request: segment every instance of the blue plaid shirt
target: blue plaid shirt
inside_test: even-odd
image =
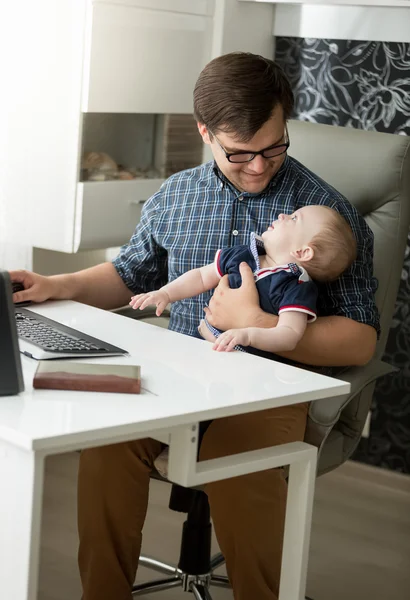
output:
[[[129,243],[123,246],[113,263],[127,287],[135,294],[157,289],[187,271],[213,262],[217,249],[248,243],[250,232],[262,233],[280,213],[290,214],[301,207],[310,204],[322,204],[338,210],[349,222],[357,240],[357,259],[351,268],[335,282],[319,285],[318,316],[339,315],[373,326],[379,332],[379,318],[374,298],[377,282],[372,273],[373,255],[373,234],[355,208],[339,193],[293,158],[287,156],[280,169],[263,192],[258,194],[239,192],[224,176],[213,161],[173,175],[165,181],[158,192],[145,203],[140,220]],[[201,295],[173,303],[171,308],[170,329],[196,337],[199,320],[204,317],[203,308],[209,300],[211,291]]]

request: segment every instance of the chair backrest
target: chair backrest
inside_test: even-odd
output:
[[[410,137],[295,121],[289,122],[290,154],[342,193],[362,214],[373,231],[375,240],[374,263],[374,273],[379,282],[376,300],[380,312],[382,332],[377,347],[377,358],[381,357],[384,351],[393,314],[400,279],[410,220]],[[352,369],[346,376],[352,383],[353,396],[343,403],[319,401],[312,404],[306,437],[320,447],[324,439],[342,451],[342,459],[329,460],[326,456],[326,445],[322,448],[323,469],[327,470],[346,459],[358,442],[371,399],[374,386],[369,385],[375,376],[382,374],[382,368],[379,362],[376,366]],[[333,428],[341,433],[344,439],[328,435]],[[337,421],[342,421],[342,427],[337,427]]]

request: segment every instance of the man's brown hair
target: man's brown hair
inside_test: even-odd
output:
[[[274,109],[278,106],[282,106],[285,120],[290,118],[293,108],[294,99],[290,83],[282,69],[274,61],[261,56],[243,52],[233,52],[216,58],[207,64],[200,74],[194,89],[194,116],[197,122],[205,125],[211,134],[220,131],[235,134],[238,140],[247,143],[271,116]]]
[[[328,209],[330,217],[328,222],[318,234],[310,241],[309,246],[314,250],[314,256],[310,261],[303,265],[310,276],[317,281],[332,281],[338,278],[356,259],[357,249],[356,239],[350,226],[344,217],[335,210],[328,207],[322,207]]]

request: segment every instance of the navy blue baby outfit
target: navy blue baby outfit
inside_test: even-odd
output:
[[[278,315],[286,311],[297,311],[307,314],[309,323],[316,320],[316,308],[318,292],[317,286],[310,278],[306,271],[295,263],[291,263],[273,267],[261,268],[259,259],[260,255],[265,254],[263,243],[255,234],[251,234],[250,245],[239,245],[217,251],[215,258],[215,266],[220,277],[228,274],[230,288],[237,288],[241,286],[242,281],[239,269],[240,262],[246,262],[253,271],[261,308],[265,312]],[[215,328],[206,321],[207,326],[217,338],[222,332]],[[262,354],[259,350],[251,349],[253,353]],[[243,347],[236,347],[244,352]],[[245,351],[251,351],[248,347]]]

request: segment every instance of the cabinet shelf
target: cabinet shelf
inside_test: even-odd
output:
[[[74,251],[113,247],[119,246],[128,241],[140,219],[143,203],[158,190],[165,179],[158,178],[156,179],[139,179],[127,181],[79,182],[77,190],[77,208],[74,237]]]
[[[84,113],[82,131],[82,159],[80,167],[80,181],[85,182],[103,182],[113,180],[140,180],[164,178],[178,171],[197,166],[202,161],[203,147],[202,141],[198,133],[196,124],[191,114],[162,114]]]

